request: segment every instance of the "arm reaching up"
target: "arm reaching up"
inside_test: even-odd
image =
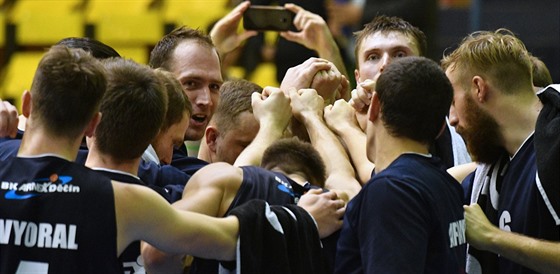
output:
[[[282,137],[287,127],[291,117],[290,105],[290,101],[283,91],[277,88],[264,87],[262,94],[254,93],[252,97],[252,101],[253,113],[259,122],[260,128],[254,140],[243,151],[237,158],[234,165],[237,166],[252,165],[259,166],[261,161],[264,150],[272,143]]]
[[[355,110],[345,100],[338,100],[332,105],[326,106],[324,110],[324,118],[328,127],[343,140],[359,179],[361,185],[365,184],[371,177],[371,174],[375,165],[370,161],[368,160],[366,152],[366,136],[358,124],[355,114]]]
[[[334,133],[328,128],[323,119],[323,99],[319,96],[315,90],[309,89],[296,91],[290,90],[291,107],[295,117],[303,123],[307,130],[312,144],[319,152],[326,166],[327,176],[325,187],[330,190],[338,192],[340,197],[346,201],[348,201],[360,191],[361,187],[355,176],[354,170],[342,145],[338,140]]]

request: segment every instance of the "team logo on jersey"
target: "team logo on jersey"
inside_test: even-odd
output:
[[[275,176],[275,180],[279,183],[277,186],[277,188],[281,191],[286,193],[292,196],[293,197],[295,196],[292,189],[291,185],[288,183],[279,178],[280,177]]]
[[[42,178],[34,179],[29,182],[10,182],[2,181],[0,184],[0,190],[8,190],[4,196],[6,199],[19,200],[27,199],[44,194],[57,192],[60,193],[76,193],[80,192],[80,187],[68,183],[72,181],[72,176],[65,176],[56,174],[52,174],[49,178]]]

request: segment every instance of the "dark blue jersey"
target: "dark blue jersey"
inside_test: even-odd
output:
[[[171,165],[172,166],[191,176],[197,171],[201,168],[208,164],[208,162],[202,160],[195,157],[189,157],[187,153],[186,147],[184,144],[178,148],[174,148]]]
[[[256,166],[243,166],[243,180],[236,195],[227,211],[225,215],[227,216],[231,210],[253,199],[265,200],[271,205],[277,205],[294,204],[305,191],[309,190],[309,184],[303,187],[292,180],[282,173],[270,171]],[[203,274],[218,273],[218,262],[214,260],[210,260],[195,258],[190,269],[190,274]]]
[[[548,197],[541,192],[541,187],[536,179],[537,170],[533,136],[530,136],[511,159],[506,155],[496,164],[479,166],[475,175],[466,178],[467,182],[468,200],[479,203],[486,215],[492,223],[502,229],[535,238],[558,242],[560,238],[560,224],[557,224],[548,206]],[[516,263],[492,253],[479,251],[469,246],[469,264],[471,269],[482,269],[482,273],[537,273]],[[471,270],[469,273],[478,273]]]
[[[4,160],[10,157],[14,157],[16,156],[19,149],[21,143],[21,139],[7,139],[0,142],[0,160]]]
[[[384,170],[371,179],[348,205],[338,243],[335,267],[335,273],[457,273],[464,273],[466,240],[465,235],[465,224],[462,205],[463,195],[461,187],[445,170],[438,159],[415,154],[402,154]]]
[[[237,193],[225,215],[227,216],[232,209],[243,204],[248,201],[254,199],[266,200],[270,205],[276,205],[295,204],[299,198],[309,189],[310,185],[303,186],[303,187],[292,180],[282,173],[270,171],[256,166],[244,166],[240,168],[243,170],[243,181]]]
[[[157,191],[159,193],[171,203],[172,203],[182,198],[182,194],[185,185],[191,176],[172,166],[166,165],[161,166],[149,161],[141,161],[138,171],[138,177],[150,187]],[[165,196],[160,191],[161,189],[165,190]]]
[[[135,241],[128,245],[118,258],[120,263],[121,263],[125,274],[145,273],[143,262],[140,251],[140,241]],[[104,169],[95,169],[93,170],[115,181],[132,184],[145,186],[144,182],[143,182],[137,177],[127,173],[121,172],[116,170]]]
[[[0,162],[0,273],[124,273],[117,259],[117,230],[113,188],[110,180],[85,167],[55,156],[42,156],[33,158],[22,158],[16,157]]]

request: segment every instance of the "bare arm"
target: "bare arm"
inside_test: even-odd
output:
[[[477,164],[476,162],[470,162],[472,163],[468,163],[455,166],[452,167],[447,169],[447,172],[453,177],[460,183],[465,179],[465,177],[476,170]]]
[[[368,160],[366,152],[366,136],[359,126],[355,116],[355,110],[345,100],[339,100],[334,103],[334,105],[325,107],[324,116],[326,123],[330,129],[342,139],[345,144],[354,167],[357,173],[361,185],[365,184],[371,177],[371,174],[375,166],[372,162]]]
[[[294,116],[304,124],[310,137],[311,142],[320,154],[325,163],[328,177],[324,187],[338,192],[343,200],[348,201],[360,191],[361,187],[355,176],[354,170],[343,147],[334,134],[326,125],[323,120],[323,99],[317,94],[315,90],[308,89],[299,91],[291,90],[290,95]]]
[[[289,99],[281,89],[269,87],[265,87],[262,94],[254,93],[252,97],[252,106],[255,117],[259,122],[259,131],[250,145],[246,147],[236,160],[234,166],[240,166],[251,165],[260,166],[263,154],[267,147],[276,140],[282,138],[287,127],[291,117],[290,104]]]
[[[560,242],[551,242],[537,239],[507,231],[502,230],[491,224],[486,217],[478,204],[473,204],[469,206],[464,206],[465,211],[466,229],[467,239],[470,244],[482,250],[486,250],[500,255],[514,262],[518,263],[534,270],[540,273],[560,273]]]
[[[243,178],[241,169],[232,166],[226,163],[214,163],[206,166],[194,174],[189,181],[184,190],[182,199],[174,203],[173,207],[177,209],[199,213],[214,217],[223,217],[231,202],[235,196]],[[185,255],[180,254],[169,254],[161,251],[152,245],[144,244],[142,250],[145,266],[149,273],[181,273],[184,267],[183,263]]]
[[[220,260],[231,260],[235,257],[238,232],[238,222],[236,218],[216,218],[196,213],[178,210],[172,207],[160,196],[148,188],[135,185],[113,182],[117,223],[117,254],[120,254],[132,241],[142,240],[166,252],[180,254],[190,254],[206,258],[212,258]]]

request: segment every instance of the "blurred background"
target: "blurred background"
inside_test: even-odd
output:
[[[213,23],[228,12],[239,1],[221,0],[23,0],[0,0],[0,98],[10,101],[19,107],[21,95],[24,89],[29,89],[35,69],[45,49],[63,38],[70,37],[89,37],[94,38],[114,48],[124,57],[146,64],[151,50],[160,38],[177,26],[185,25],[207,31]],[[560,0],[438,0],[438,8],[435,14],[437,23],[435,35],[431,40],[435,52],[441,57],[444,52],[453,49],[465,35],[475,30],[492,30],[502,27],[510,29],[522,39],[531,53],[541,59],[548,67],[555,83],[560,83]],[[227,74],[234,77],[245,77],[261,85],[277,85],[274,63],[270,60],[264,59],[251,74],[248,78],[241,67],[235,61],[226,64]],[[267,43],[274,44],[276,33],[265,33]],[[353,71],[350,66],[349,74]]]

